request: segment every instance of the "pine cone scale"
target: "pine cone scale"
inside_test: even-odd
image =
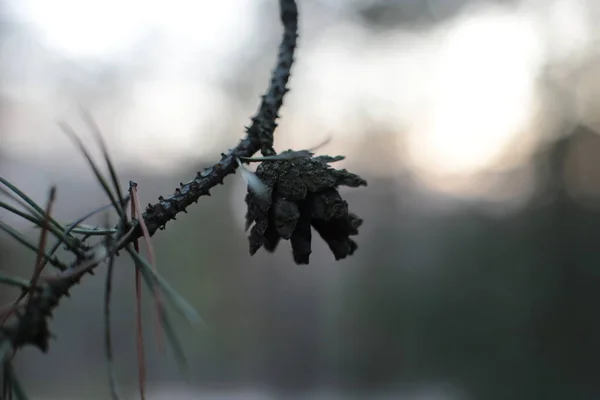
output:
[[[290,240],[294,259],[297,264],[308,264],[311,252],[311,226],[328,245],[337,261],[354,253],[358,246],[349,236],[356,235],[363,220],[348,211],[348,205],[338,192],[338,186],[360,187],[368,185],[364,179],[343,169],[337,170],[329,166],[327,162],[338,161],[343,157],[324,156],[314,157],[284,158],[291,150],[280,154],[281,158],[261,162],[256,171],[256,176],[269,188],[267,196],[258,197],[250,189],[245,197],[248,208],[246,216],[246,230],[253,224],[249,238],[250,252],[253,256],[261,246],[272,253],[281,239]]]

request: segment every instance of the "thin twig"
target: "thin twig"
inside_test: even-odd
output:
[[[115,253],[111,252],[108,263],[107,276],[106,278],[105,289],[104,314],[105,318],[105,347],[108,366],[109,381],[111,392],[112,400],[119,400],[120,396],[118,390],[116,378],[113,363],[113,354],[111,337],[110,318],[110,307],[112,288],[112,283]],[[110,247],[110,237],[107,237],[106,244],[107,248]]]
[[[136,344],[138,360],[138,383],[141,400],[145,400],[145,361],[142,324],[142,308],[141,303],[142,299],[141,294],[141,275],[140,268],[135,264],[135,284],[136,306]],[[136,202],[132,200],[130,211],[132,218],[136,213]],[[135,252],[139,254],[139,244],[137,239],[134,239],[133,244]],[[130,195],[133,199],[133,186],[130,181]]]
[[[134,217],[133,210],[135,210],[135,218],[139,218],[139,222],[143,233],[143,237],[146,245],[146,250],[148,254],[148,258],[155,272],[158,273],[153,245],[150,239],[150,235],[144,221],[141,217],[141,209],[137,193],[137,183],[133,182],[130,182],[130,194],[132,201],[132,205],[136,206],[132,208],[132,217]],[[162,303],[160,289],[157,283],[152,288],[155,305],[155,328],[157,343],[160,351],[165,350],[162,343],[161,316],[160,314],[162,309],[161,305]]]
[[[276,127],[276,120],[286,92],[297,38],[297,8],[295,0],[280,0],[280,17],[284,27],[283,39],[280,45],[276,66],[272,73],[271,82],[252,121],[251,126],[246,129],[246,137],[211,167],[199,172],[191,182],[179,186],[171,196],[166,198],[160,197],[158,203],[148,206],[142,216],[148,235],[152,236],[158,229],[162,228],[180,212],[185,212],[186,208],[204,195],[209,195],[209,190],[222,183],[225,177],[235,172],[238,157],[250,157],[260,150],[264,156],[272,155],[273,134]],[[112,252],[126,247],[145,234],[139,222],[124,226],[124,218],[120,218],[121,225],[116,236],[117,249],[107,249],[104,242],[86,250],[86,257],[78,257],[66,271],[57,274],[54,279],[45,279],[44,290],[34,294],[31,304],[20,317],[11,324],[0,328],[0,332],[10,337],[15,347],[33,345],[46,352],[48,345],[47,317],[62,297],[68,294],[70,288],[78,282],[85,272],[91,271]],[[89,159],[91,166],[117,210],[117,201],[93,162]],[[88,156],[80,140],[75,139],[83,152]],[[0,221],[0,228],[6,228]]]
[[[31,285],[29,291],[29,300],[30,301],[35,288],[36,288],[39,277],[44,267],[44,251],[46,246],[47,234],[50,223],[49,221],[51,214],[52,207],[55,200],[56,192],[56,187],[52,186],[50,190],[49,197],[46,208],[45,212],[45,216],[44,220],[40,234],[40,238],[38,252],[36,258],[35,270],[31,279]],[[28,301],[28,305],[31,303]]]

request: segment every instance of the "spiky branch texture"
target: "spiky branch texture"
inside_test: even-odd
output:
[[[252,123],[246,130],[246,136],[232,149],[221,155],[221,159],[215,165],[197,173],[194,179],[176,189],[174,193],[166,197],[159,197],[159,203],[148,205],[143,215],[143,219],[151,236],[159,229],[163,229],[167,223],[204,195],[208,195],[211,188],[222,183],[226,176],[235,172],[237,165],[236,158],[250,157],[259,151],[265,156],[273,155],[273,135],[277,125],[278,113],[286,93],[297,40],[298,12],[295,0],[279,0],[280,16],[284,30],[275,67],[267,91],[263,96],[257,112],[252,118]],[[14,322],[0,328],[0,339],[7,336],[15,350],[27,345],[35,346],[44,352],[48,350],[50,333],[48,327],[48,318],[63,296],[68,296],[70,290],[82,277],[104,261],[108,255],[126,247],[142,236],[142,232],[139,221],[134,220],[131,225],[119,227],[113,246],[109,247],[104,242],[88,250],[66,269],[54,277],[38,283],[24,311],[18,314]]]

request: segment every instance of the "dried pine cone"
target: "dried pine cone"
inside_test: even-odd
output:
[[[245,199],[248,209],[246,216],[246,230],[253,224],[249,238],[251,256],[262,246],[268,251],[273,252],[282,238],[291,241],[294,259],[297,264],[308,264],[311,251],[311,225],[329,246],[337,261],[353,254],[358,246],[349,236],[358,234],[358,229],[363,220],[348,211],[347,202],[342,199],[337,190],[338,186],[342,185],[351,187],[366,186],[367,182],[356,175],[343,170],[335,170],[327,164],[343,157],[313,156],[293,157],[294,152],[290,150],[280,154],[276,160],[263,161],[256,170],[256,175],[266,186],[266,191],[259,194],[249,189]]]

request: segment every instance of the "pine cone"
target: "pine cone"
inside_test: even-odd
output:
[[[252,226],[249,238],[250,254],[254,255],[259,248],[264,247],[268,252],[273,252],[282,238],[291,242],[294,259],[297,264],[308,264],[311,251],[311,225],[326,242],[333,253],[336,260],[342,259],[354,253],[358,245],[348,236],[357,235],[362,220],[348,211],[348,204],[340,196],[337,189],[340,185],[352,187],[366,186],[367,182],[358,176],[343,170],[332,169],[327,163],[342,159],[342,157],[312,156],[284,158],[295,153],[290,150],[280,154],[281,159],[264,161],[257,167],[256,176],[266,185],[267,190],[259,194],[254,193],[250,188],[245,198],[248,208],[246,216],[246,229]]]

